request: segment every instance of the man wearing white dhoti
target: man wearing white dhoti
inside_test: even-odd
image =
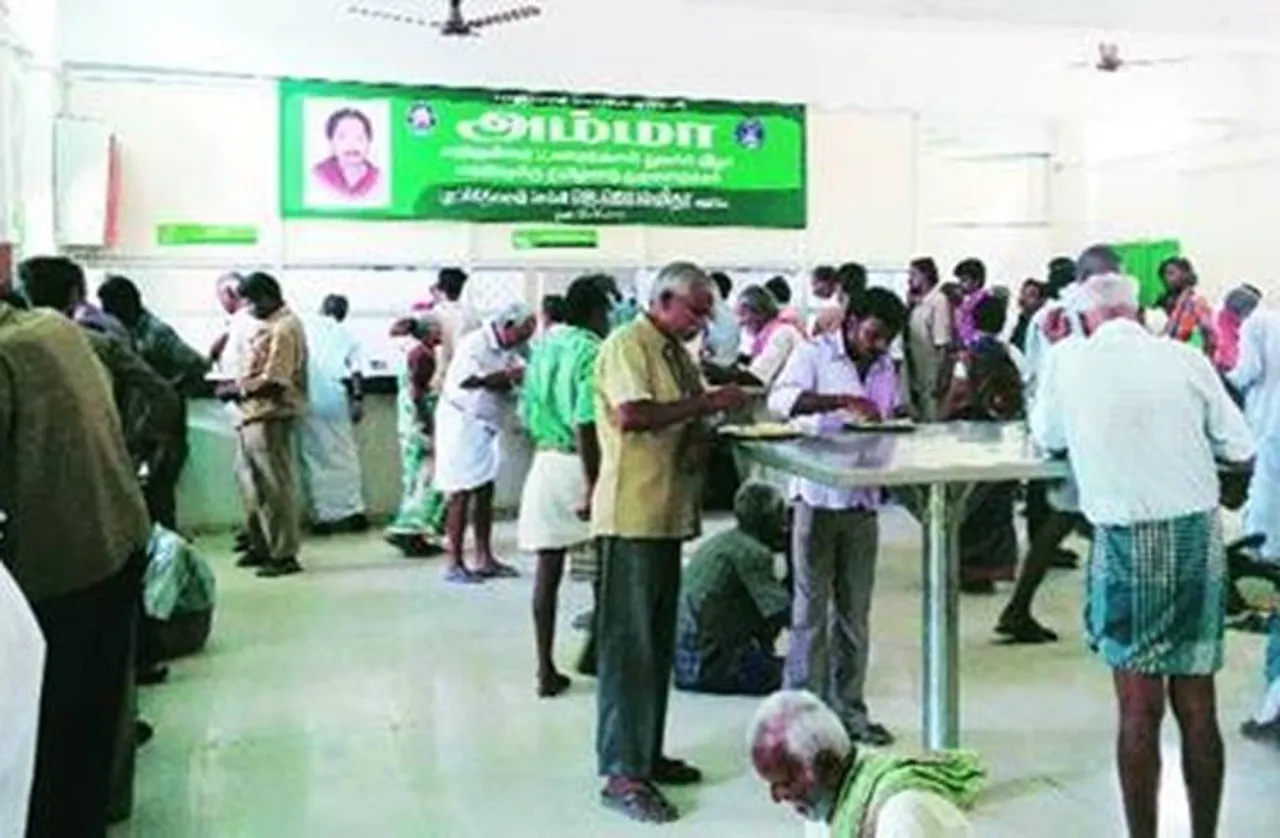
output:
[[[448,560],[445,575],[447,581],[464,584],[481,582],[485,579],[518,575],[514,568],[497,561],[491,545],[494,489],[500,466],[500,432],[514,409],[510,394],[522,379],[524,366],[517,350],[531,339],[537,322],[533,311],[521,303],[511,304],[492,317],[485,326],[465,336],[458,345],[446,375],[436,416],[437,452],[436,486],[449,496],[446,521]],[[475,569],[468,568],[463,559],[465,526],[474,501]]]
[[[534,348],[524,377],[519,415],[537,450],[522,493],[518,531],[520,549],[537,554],[533,607],[538,668],[537,691],[540,697],[553,697],[567,690],[571,681],[554,668],[553,651],[558,592],[567,551],[590,541],[590,497],[599,472],[600,452],[595,426],[594,371],[602,340],[608,331],[611,301],[597,280],[582,276],[571,285],[564,300],[565,322],[548,331]]]
[[[0,562],[0,661],[5,675],[0,680],[0,741],[5,745],[0,750],[0,835],[22,835],[26,831],[28,806],[32,785],[45,652],[45,643],[36,620],[20,590],[4,566]],[[0,534],[0,552],[5,548]]]
[[[299,429],[301,461],[312,532],[317,535],[329,535],[337,531],[362,532],[368,528],[355,426],[363,416],[362,360],[359,345],[343,324],[349,309],[347,297],[329,294],[323,302],[320,317],[306,322],[308,393],[307,413]]]

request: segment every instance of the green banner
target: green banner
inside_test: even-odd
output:
[[[259,232],[257,227],[250,225],[216,225],[189,223],[159,224],[156,229],[158,245],[163,246],[217,245],[252,245],[258,242]]]
[[[280,83],[280,196],[282,217],[388,220],[426,219],[480,222],[530,222],[803,228],[806,222],[805,115],[804,106],[349,83],[285,80]]]

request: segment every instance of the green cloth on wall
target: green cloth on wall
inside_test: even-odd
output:
[[[1140,291],[1139,297],[1140,305],[1145,308],[1154,307],[1165,294],[1165,288],[1159,274],[1159,267],[1165,259],[1181,255],[1181,243],[1175,239],[1164,240],[1129,242],[1114,244],[1113,247],[1121,258],[1126,272],[1138,280]]]

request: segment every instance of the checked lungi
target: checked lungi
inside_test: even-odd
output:
[[[1223,665],[1225,609],[1228,582],[1220,518],[1216,510],[1159,521],[1123,526],[1097,526],[1088,573],[1085,619],[1089,645],[1114,669],[1161,677],[1214,675]]]

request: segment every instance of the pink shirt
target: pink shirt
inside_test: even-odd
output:
[[[349,184],[343,174],[341,166],[336,157],[331,156],[313,167],[313,175],[327,187],[340,194],[353,198],[362,198],[368,196],[378,185],[381,174],[379,169],[367,162],[363,176],[353,184]]]

